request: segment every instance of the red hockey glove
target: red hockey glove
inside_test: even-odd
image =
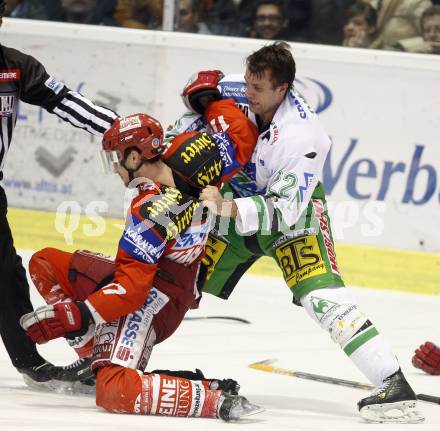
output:
[[[44,306],[38,308],[33,312],[23,315],[20,319],[20,324],[32,340],[39,344],[47,343],[47,341],[61,337],[72,338],[83,335],[87,332],[91,318],[91,314],[87,306],[81,302],[62,302],[57,304]]]
[[[201,71],[191,76],[188,82],[185,86],[182,93],[182,99],[185,105],[190,111],[203,115],[206,107],[212,101],[221,99],[220,92],[217,87],[219,82],[225,75],[219,70],[210,70],[208,71]]]
[[[428,373],[434,375],[440,375],[440,348],[431,342],[426,342],[419,347],[419,348],[415,350],[415,354],[412,359],[412,363],[414,367],[419,368]]]

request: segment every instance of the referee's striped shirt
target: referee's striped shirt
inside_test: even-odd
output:
[[[112,124],[118,115],[113,111],[95,104],[80,94],[69,89],[63,83],[48,75],[43,65],[34,58],[17,50],[0,45],[0,175],[5,163],[6,155],[10,147],[14,128],[16,123],[18,102],[21,101],[42,107],[75,127],[83,129],[95,135],[102,135]]]

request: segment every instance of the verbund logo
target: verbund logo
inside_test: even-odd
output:
[[[361,145],[357,138],[352,138],[347,149],[336,159],[332,148],[325,162],[323,173],[323,178],[326,192],[329,196],[340,182],[351,198],[358,200],[366,200],[371,199],[379,201],[386,201],[419,206],[440,201],[440,194],[436,193],[439,182],[439,176],[433,160],[428,156],[422,157],[426,147],[422,145],[415,145],[410,159],[396,161],[375,159],[363,156],[368,150],[368,144]],[[395,188],[396,184],[403,185],[398,193]]]
[[[295,89],[301,94],[316,113],[319,114],[325,111],[331,104],[333,100],[333,95],[329,87],[323,83],[319,81],[312,78],[304,77],[305,78],[295,79]]]

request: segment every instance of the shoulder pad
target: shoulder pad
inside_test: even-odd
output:
[[[168,242],[175,239],[190,226],[194,219],[202,220],[206,219],[206,214],[203,210],[201,202],[187,195],[182,193],[176,188],[162,185],[157,188],[155,194],[150,191],[140,197],[133,211],[146,223],[152,223],[152,226],[162,238]]]
[[[190,132],[178,136],[171,142],[170,147],[162,157],[163,161],[175,172],[179,174],[183,179],[196,188],[201,189],[209,185],[216,185],[221,181],[222,165],[222,161],[220,152],[211,134],[204,132]]]

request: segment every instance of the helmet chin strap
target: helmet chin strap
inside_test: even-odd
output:
[[[126,166],[125,162],[124,161],[120,163],[123,168],[127,171],[129,178],[129,184],[134,180],[135,176],[134,176],[137,171],[139,170],[142,165],[142,161],[140,162],[138,167],[136,169],[132,169]]]

